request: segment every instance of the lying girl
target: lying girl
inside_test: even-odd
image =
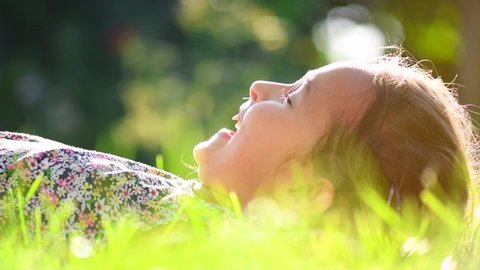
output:
[[[457,103],[455,92],[441,80],[407,59],[396,54],[383,56],[374,63],[352,62],[339,62],[309,71],[295,83],[290,84],[262,81],[253,82],[249,92],[249,100],[241,105],[238,114],[232,118],[237,121],[235,132],[223,128],[207,141],[198,144],[193,150],[200,180],[207,186],[220,186],[237,194],[244,206],[258,194],[271,194],[279,187],[295,187],[295,177],[301,176],[306,188],[313,191],[327,181],[334,187],[334,204],[346,204],[354,206],[361,201],[358,191],[367,189],[377,192],[392,207],[399,209],[404,201],[412,200],[421,205],[420,192],[426,188],[434,191],[437,196],[462,208],[476,204],[475,183],[477,171],[476,156],[477,144],[466,109]],[[192,193],[192,189],[198,187],[198,182],[183,180],[167,172],[112,155],[76,148],[31,135],[3,132],[0,136],[0,215],[9,215],[1,210],[9,192],[20,186],[27,187],[42,177],[38,191],[28,202],[26,212],[31,211],[44,200],[55,204],[63,200],[73,200],[77,206],[67,225],[67,230],[80,229],[93,235],[100,229],[99,224],[104,218],[115,219],[121,210],[139,213],[142,219],[151,222],[161,222],[169,213],[165,205],[176,203],[175,196]]]
[[[467,112],[457,101],[454,92],[445,85],[441,79],[436,79],[416,65],[410,65],[409,60],[394,55],[385,57],[372,64],[349,62],[334,63],[308,72],[292,85],[257,80],[250,88],[250,99],[240,106],[239,114],[235,116],[237,131],[233,132],[223,129],[207,141],[197,145],[193,152],[198,164],[200,177],[205,184],[209,185],[218,183],[237,193],[243,202],[250,200],[259,189],[268,190],[291,180],[292,167],[300,167],[313,186],[319,177],[326,177],[331,180],[336,190],[353,191],[370,179],[368,185],[384,196],[390,204],[399,206],[405,198],[418,200],[420,192],[426,187],[433,188],[442,196],[458,203],[465,202],[472,179],[476,178],[476,156],[477,144]],[[368,165],[370,177],[358,174],[365,170]]]

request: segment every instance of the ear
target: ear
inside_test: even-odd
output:
[[[289,171],[290,177],[292,181],[292,184],[296,185],[300,185],[309,186],[313,183],[314,179],[314,169],[313,162],[311,158],[307,157],[307,155],[303,155],[289,162]]]

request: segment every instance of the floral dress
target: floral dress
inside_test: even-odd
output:
[[[199,182],[192,180],[184,180],[170,173],[130,160],[109,154],[81,149],[31,135],[7,132],[0,132],[0,220],[14,214],[7,210],[14,200],[16,205],[22,200],[28,230],[32,231],[37,225],[33,216],[40,211],[42,217],[48,215],[48,209],[53,209],[65,202],[69,202],[72,206],[64,225],[65,233],[76,231],[85,233],[89,236],[94,236],[102,230],[102,221],[116,221],[127,212],[138,217],[142,222],[157,223],[167,222],[175,212],[176,198],[181,195],[193,195],[193,190],[199,187]],[[43,228],[47,222],[42,221]]]

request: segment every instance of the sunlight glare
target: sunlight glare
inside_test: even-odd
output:
[[[315,45],[318,50],[325,53],[328,61],[331,62],[346,60],[356,60],[380,56],[383,52],[380,48],[386,46],[386,39],[384,33],[374,24],[370,22],[358,22],[353,18],[345,17],[343,13],[338,14],[334,8],[329,14],[325,20],[315,24],[312,30],[312,38]],[[344,9],[353,9],[359,7],[341,7]],[[367,10],[362,7],[362,11]]]
[[[426,239],[418,239],[414,237],[409,237],[404,243],[401,248],[401,252],[402,256],[409,256],[414,254],[419,255],[423,255],[427,253],[430,249],[430,244],[428,240]]]
[[[91,242],[87,239],[83,237],[77,236],[73,237],[70,241],[69,249],[71,253],[75,256],[79,258],[85,259],[91,257],[93,253],[93,246]]]
[[[475,209],[475,217],[478,219],[480,219],[480,206],[477,206]]]
[[[441,270],[453,270],[457,269],[457,263],[453,258],[452,256],[447,256],[442,262],[441,266]]]

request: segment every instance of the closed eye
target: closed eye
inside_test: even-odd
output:
[[[292,107],[292,100],[290,96],[290,94],[294,93],[297,90],[306,83],[302,81],[298,81],[298,82],[294,84],[291,88],[287,89],[283,89],[282,92],[282,97],[285,102],[287,102],[290,107]]]
[[[285,101],[290,105],[288,106],[292,107],[292,103],[291,99],[289,95],[288,94],[285,98]]]
[[[283,101],[287,103],[291,108],[292,106],[292,101],[289,94],[287,93],[283,93],[282,96]]]

